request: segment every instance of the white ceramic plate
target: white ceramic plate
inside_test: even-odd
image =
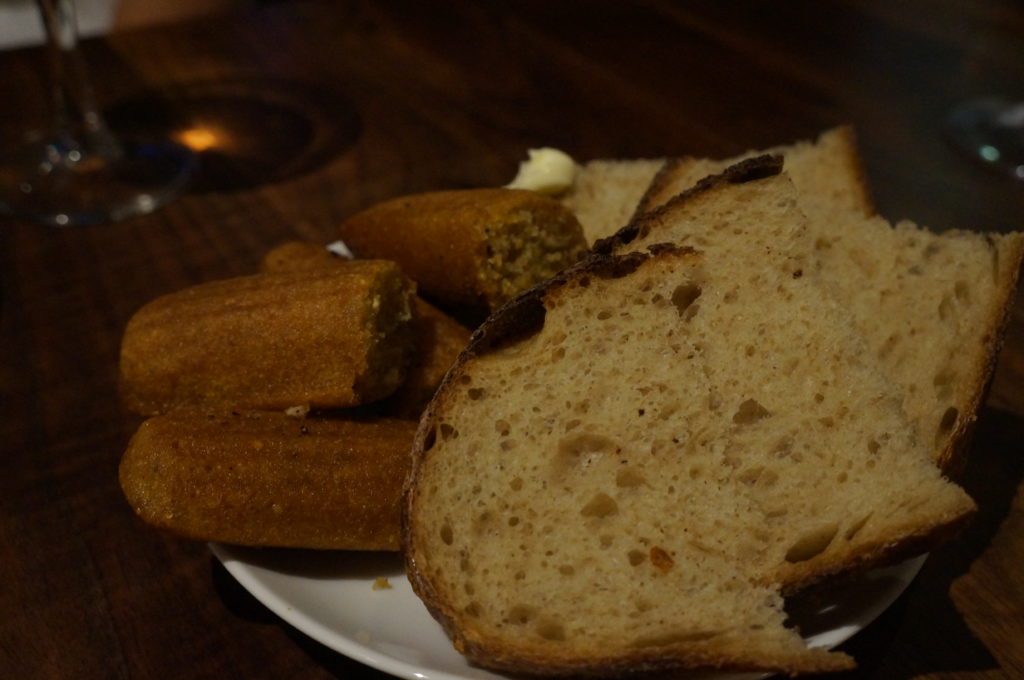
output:
[[[212,552],[250,593],[285,621],[326,646],[371,667],[408,680],[507,680],[504,676],[472,666],[460,655],[411,589],[398,554],[327,552],[243,548],[211,544]],[[890,606],[914,578],[925,560],[923,556],[893,567],[878,570],[842,587],[790,605],[791,614],[811,646],[834,648],[860,630]],[[715,680],[758,678],[759,674],[712,674]],[[376,579],[386,578],[391,588],[373,589]]]

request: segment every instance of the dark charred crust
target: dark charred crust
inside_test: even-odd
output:
[[[783,156],[767,154],[743,160],[727,168],[720,173],[706,177],[696,183],[693,187],[682,192],[668,201],[665,205],[647,214],[658,214],[670,206],[674,206],[687,200],[695,195],[703,193],[725,185],[740,184],[767,178],[780,174],[783,168]]]
[[[745,183],[777,175],[783,170],[783,156],[766,154],[741,161],[725,169],[721,173],[704,178],[691,188],[686,190],[669,200],[666,204],[640,215],[635,215],[629,223],[610,236],[596,241],[592,248],[592,252],[598,254],[610,254],[647,233],[651,222],[681,203],[690,200],[693,196],[707,192],[724,185]],[[671,161],[665,165],[652,182],[652,188],[657,179],[674,166]]]
[[[682,252],[695,252],[694,249],[687,246],[681,246],[671,243],[666,242],[664,243],[660,243],[652,244],[647,247],[647,251],[654,255],[658,255],[669,252],[677,253]]]
[[[487,644],[461,639],[454,644],[469,659],[480,666],[522,678],[611,678],[634,679],[668,677],[701,677],[705,674],[722,675],[733,673],[770,673],[776,669],[772,664],[753,660],[730,660],[699,649],[693,648],[671,654],[638,651],[612,657],[601,657],[590,659],[554,659],[546,656],[508,650],[498,653]],[[823,672],[853,669],[855,664],[847,657],[838,652],[832,664],[810,665],[800,672]],[[843,659],[850,661],[842,664]]]
[[[677,157],[668,159],[662,166],[652,179],[636,208],[632,216],[631,222],[644,213],[649,211],[649,207],[653,197],[661,193],[665,186],[675,175],[678,169],[687,159]]]
[[[894,565],[929,552],[938,546],[949,542],[965,530],[977,514],[976,506],[943,524],[923,529],[895,543],[881,544],[861,548],[859,553],[853,553],[839,565],[811,567],[809,562],[803,569],[796,569],[779,584],[783,595],[789,597],[831,584],[850,580],[870,570]]]
[[[639,251],[616,255],[590,253],[577,263],[544,282],[519,294],[488,317],[472,334],[467,345],[459,355],[435,393],[435,397],[425,410],[420,421],[420,429],[413,449],[422,456],[431,435],[433,416],[438,401],[447,391],[449,386],[462,372],[466,364],[474,358],[537,333],[543,326],[546,314],[544,299],[550,292],[574,282],[579,285],[592,276],[605,279],[626,277],[652,257],[671,253],[681,256],[695,255],[698,251],[688,246],[680,246],[669,243],[652,244],[646,252]]]
[[[630,253],[622,255],[592,256],[581,262],[582,266],[578,274],[579,279],[587,274],[591,274],[600,278],[611,279],[617,279],[628,275],[635,271],[649,256],[642,253]]]
[[[543,300],[548,293],[573,281],[585,286],[589,276],[608,279],[623,277],[635,271],[650,255],[640,252],[634,252],[621,255],[589,254],[577,263],[546,281],[523,292],[508,302],[486,319],[472,335],[464,352],[468,355],[481,355],[498,347],[534,334],[543,327],[545,312]]]
[[[599,239],[592,245],[592,253],[596,254],[607,255],[612,253],[615,249],[628,244],[641,235],[641,225],[645,222],[641,219],[634,217],[629,223],[610,236]]]
[[[543,293],[548,285],[542,284],[524,292],[510,300],[489,317],[474,331],[464,352],[470,354],[482,354],[498,346],[519,338],[530,336],[542,328],[545,316],[543,301]]]
[[[722,178],[714,183],[722,183],[739,184],[780,174],[783,168],[784,161],[782,155],[770,154],[764,154],[759,156],[743,160],[731,166],[715,177]],[[698,183],[698,187],[704,182],[712,178],[707,178]]]

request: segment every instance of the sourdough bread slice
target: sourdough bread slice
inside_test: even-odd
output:
[[[403,546],[412,585],[464,654],[480,665],[504,671],[551,675],[600,675],[710,668],[798,673],[848,668],[850,658],[807,647],[784,623],[782,589],[927,547],[972,514],[973,502],[958,488],[943,479],[904,418],[895,395],[843,311],[825,295],[794,246],[806,232],[792,187],[771,160],[747,165],[702,192],[730,208],[725,228],[759,235],[732,257],[665,244],[620,255],[599,253],[510,303],[480,327],[430,405],[418,429],[403,515]],[[695,199],[659,211],[658,221],[687,220]]]
[[[732,158],[720,159],[685,157],[668,160],[650,183],[645,193],[635,207],[635,214],[642,214],[663,204],[676,195],[689,188],[705,177],[721,173],[727,168],[747,159],[763,155],[778,155],[784,157],[787,173],[800,193],[800,201],[803,212],[812,219],[825,218],[839,212],[850,212],[868,217],[876,213],[852,126],[840,126],[823,132],[814,140],[805,140],[764,150],[752,151]]]
[[[579,165],[572,187],[564,194],[558,197],[563,204],[575,213],[583,229],[584,236],[588,244],[612,234],[627,223],[632,216],[654,177],[665,163],[665,159],[596,159]]]
[[[971,430],[993,371],[1024,254],[1024,234],[986,234],[959,230],[935,233],[907,221],[893,225],[873,213],[852,131],[844,127],[828,131],[815,140],[777,148],[785,157],[786,169],[798,191],[801,208],[808,216],[814,244],[812,258],[821,275],[852,314],[885,371],[904,391],[904,408],[926,442],[932,446],[934,459],[949,474],[957,474],[964,466]],[[686,159],[669,162],[651,184],[637,211],[644,212],[658,207],[706,177],[727,167],[732,162]],[[653,234],[651,240],[665,239],[665,234]]]
[[[801,201],[805,213],[813,215],[848,209],[866,216],[876,213],[852,126],[845,125],[826,130],[815,140],[804,140],[763,150],[753,151],[725,160],[689,156],[664,159],[596,159],[580,165],[573,186],[558,199],[577,215],[589,244],[611,236],[634,216],[660,205],[706,176],[720,173],[728,167],[748,158],[768,154],[785,156],[788,174],[803,194]]]
[[[846,304],[886,373],[904,388],[904,410],[916,425],[921,438],[932,447],[934,460],[948,474],[956,476],[965,466],[973,427],[991,380],[1016,289],[1024,248],[1024,233],[991,234],[963,231],[949,231],[936,234],[905,220],[893,226],[881,217],[867,218],[840,214],[826,229],[813,222],[816,267]]]

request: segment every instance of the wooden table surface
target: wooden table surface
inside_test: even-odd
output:
[[[420,190],[498,185],[510,179],[528,147],[556,145],[580,159],[691,154],[721,156],[812,136],[840,122],[855,124],[880,213],[892,219],[909,218],[937,229],[1013,230],[1024,218],[1024,185],[961,157],[944,140],[944,117],[958,102],[980,95],[1024,96],[1024,5],[1007,0],[673,3],[668,1],[375,3],[358,1],[262,4],[234,15],[88,41],[85,48],[100,98],[123,121],[136,120],[146,90],[178,97],[238,96],[254,92],[289,114],[278,120],[251,119],[255,133],[236,142],[299,155],[283,164],[209,162],[190,193],[155,214],[112,225],[64,230],[0,221],[0,678],[381,678],[386,676],[339,655],[285,624],[233,580],[205,545],[163,535],[142,525],[125,502],[117,483],[118,458],[139,420],[121,410],[115,392],[120,334],[132,313],[151,298],[195,283],[249,273],[269,247],[293,238],[331,241],[339,219],[380,199]],[[1024,678],[1024,385],[1024,308],[1018,303],[988,404],[982,411],[964,484],[982,506],[979,517],[960,539],[934,552],[906,594],[874,624],[845,644],[861,668],[840,678]],[[45,99],[37,76],[43,52],[32,49],[0,54],[0,124],[6,129],[39,121]]]

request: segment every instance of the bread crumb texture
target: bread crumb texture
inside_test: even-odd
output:
[[[936,233],[905,220],[895,225],[875,215],[852,129],[844,126],[828,130],[814,140],[768,150],[785,156],[785,170],[797,192],[800,209],[809,217],[809,233],[805,245],[809,259],[852,317],[888,376],[902,389],[904,408],[942,469],[952,474],[962,467],[968,431],[991,374],[1008,303],[1014,292],[1024,250],[1024,234],[987,234],[958,230]],[[701,180],[761,151],[726,160],[676,159],[660,173],[641,202],[640,213],[654,210]],[[706,229],[688,230],[691,239]]]
[[[407,510],[409,564],[417,589],[466,652],[483,666],[550,674],[620,672],[627,669],[720,668],[815,671],[850,667],[848,656],[809,649],[784,622],[781,589],[877,559],[889,547],[970,514],[973,504],[960,489],[943,479],[900,409],[898,394],[878,371],[849,321],[793,246],[807,233],[785,176],[748,184],[700,208],[700,218],[737,242],[726,261],[713,234],[692,239],[705,256],[683,249],[661,249],[628,275],[608,278],[581,269],[544,293],[544,326],[531,336],[461,364],[421,425],[422,448]],[[654,218],[680,225],[698,214],[674,208]],[[647,231],[654,242],[661,228],[652,223]]]
[[[953,231],[936,234],[907,221],[893,226],[881,218],[859,219],[847,216],[839,228],[815,231],[815,257],[823,277],[834,285],[838,296],[845,301],[884,370],[904,389],[903,407],[926,443],[933,448],[937,462],[949,471],[961,467],[955,448],[974,417],[992,369],[1007,303],[1013,292],[1024,245],[1020,234],[1003,235]]]

